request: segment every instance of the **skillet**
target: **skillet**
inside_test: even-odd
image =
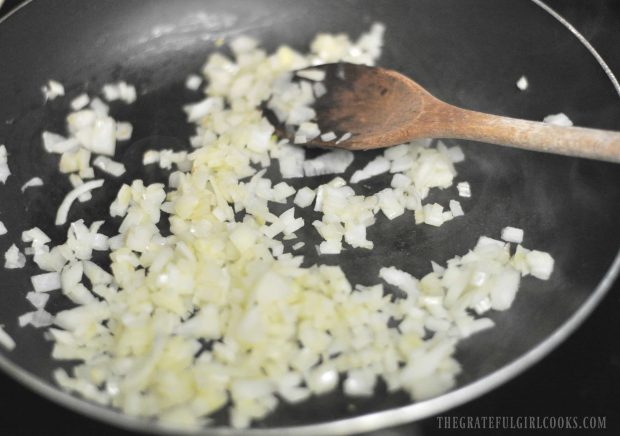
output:
[[[1,218],[11,231],[0,242],[2,252],[19,239],[20,231],[38,225],[57,239],[66,231],[41,224],[52,223],[56,208],[70,186],[56,173],[54,159],[41,152],[40,132],[45,129],[61,131],[66,104],[59,100],[43,106],[40,88],[50,77],[63,81],[72,97],[85,90],[96,93],[104,83],[121,78],[138,85],[141,96],[136,104],[117,114],[135,124],[134,142],[121,157],[133,175],[139,173],[140,146],[145,138],[176,138],[178,147],[184,147],[189,132],[179,107],[193,97],[181,85],[188,73],[197,71],[214,47],[215,39],[244,33],[259,37],[269,49],[286,42],[302,50],[317,31],[344,32],[356,36],[377,19],[387,24],[386,45],[380,64],[409,74],[441,99],[476,110],[538,120],[550,113],[565,112],[579,125],[616,130],[620,112],[618,90],[584,45],[537,2],[501,2],[465,0],[423,1],[323,1],[289,2],[272,0],[155,2],[125,1],[80,2],[76,1],[33,1],[0,24],[0,143],[7,144],[13,175],[0,192]],[[496,235],[507,224],[526,229],[525,245],[551,252],[556,259],[556,270],[550,281],[525,280],[512,310],[492,316],[498,326],[461,343],[457,356],[464,368],[454,392],[412,405],[405,394],[387,395],[381,392],[371,399],[351,402],[338,394],[317,398],[296,407],[284,406],[255,427],[280,433],[325,433],[363,431],[425,417],[464,402],[504,382],[544,356],[574,329],[599,301],[618,270],[620,177],[616,165],[497,148],[489,145],[462,142],[468,161],[459,168],[459,179],[470,181],[475,196],[466,206],[467,216],[436,232],[403,222],[379,223],[373,229],[375,241],[380,234],[384,241],[369,257],[339,260],[345,270],[363,282],[369,265],[394,264],[422,275],[429,271],[428,258],[441,262],[472,247],[479,234]],[[93,405],[59,391],[51,380],[51,371],[59,365],[50,358],[50,345],[38,330],[17,328],[16,317],[30,309],[24,297],[35,268],[0,272],[3,291],[0,320],[19,345],[12,353],[2,352],[0,365],[17,379],[46,396],[82,412],[128,428],[156,430],[148,424]],[[88,220],[102,214],[95,204],[103,204],[116,190],[111,186],[109,192],[77,212]],[[45,180],[44,188],[21,195],[18,187],[35,175]],[[521,94],[513,84],[524,73],[533,87]],[[59,295],[49,303],[52,312],[65,308],[66,304]]]

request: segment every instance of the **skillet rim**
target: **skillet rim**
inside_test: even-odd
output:
[[[0,369],[24,386],[47,399],[68,409],[125,430],[162,435],[263,435],[267,436],[296,435],[316,435],[361,433],[404,424],[433,416],[468,402],[500,386],[523,372],[546,356],[574,332],[585,320],[604,297],[611,286],[620,275],[620,248],[610,267],[594,290],[579,309],[563,324],[549,336],[532,349],[515,360],[492,373],[467,385],[434,398],[391,409],[350,418],[341,419],[325,423],[264,429],[260,428],[236,429],[229,427],[206,427],[196,430],[186,431],[165,427],[154,422],[130,416],[110,408],[98,405],[70,394],[32,374],[10,361],[4,354],[0,352]],[[567,20],[542,0],[529,0],[553,17],[578,39],[600,66],[620,98],[620,83],[604,59],[586,38]],[[0,25],[6,21],[18,11],[34,2],[34,0],[27,0],[17,6],[0,19]]]

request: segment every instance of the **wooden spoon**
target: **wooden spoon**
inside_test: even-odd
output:
[[[318,65],[311,69],[322,69],[326,74],[323,82],[328,92],[315,102],[318,124],[322,132],[334,131],[340,136],[350,131],[352,137],[338,143],[321,141],[319,137],[308,142],[308,145],[345,148],[351,150],[361,150],[386,147],[421,138],[448,138],[472,140],[538,151],[616,162],[620,162],[620,132],[574,127],[566,127],[482,113],[455,107],[436,98],[414,81],[395,71],[346,63]]]

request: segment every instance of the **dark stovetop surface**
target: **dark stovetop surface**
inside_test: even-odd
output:
[[[510,416],[562,417],[573,416],[583,417],[592,416],[605,417],[607,430],[591,430],[571,431],[577,434],[620,434],[620,342],[616,336],[620,329],[620,280],[616,280],[605,299],[582,326],[567,340],[542,361],[505,385],[465,405],[450,411],[443,416],[465,417]],[[135,434],[113,428],[69,411],[34,394],[3,374],[0,374],[0,409],[3,413],[0,423],[0,436],[83,436],[131,436]],[[616,74],[620,73],[620,2],[616,0],[549,0],[546,2],[569,20],[597,49]],[[429,418],[419,423],[373,433],[373,435],[422,435],[431,436],[443,434],[497,434],[498,430],[443,430],[438,428],[438,418]],[[3,11],[18,3],[20,0],[6,0]],[[539,433],[565,434],[565,430],[539,430]],[[520,434],[535,434],[534,430],[513,430]],[[500,434],[511,432],[503,429]],[[616,128],[620,131],[620,119]]]

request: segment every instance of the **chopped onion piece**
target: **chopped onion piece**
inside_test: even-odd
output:
[[[136,99],[137,95],[135,87],[132,85],[130,85],[123,81],[113,84],[107,84],[103,86],[102,91],[104,97],[107,101],[111,101],[120,100],[128,104],[133,103]]]
[[[116,140],[116,123],[112,118],[108,117],[97,118],[91,130],[88,140],[81,142],[83,146],[94,153],[113,156],[115,152]]]
[[[368,369],[358,369],[349,371],[348,375],[344,383],[344,393],[349,396],[370,396],[374,393],[374,389],[376,382],[376,374],[372,371]]]
[[[450,219],[444,215],[443,207],[436,203],[424,205],[422,210],[416,211],[416,223],[420,216],[422,218],[420,221],[433,226],[441,226],[444,222]]]
[[[195,91],[197,91],[200,87],[203,81],[201,77],[197,75],[193,74],[188,76],[185,82],[185,87],[190,90]]]
[[[94,159],[93,164],[94,166],[102,170],[115,177],[118,177],[122,175],[126,172],[125,166],[121,163],[104,156],[98,156]]]
[[[524,230],[517,228],[508,226],[502,229],[501,235],[501,239],[508,242],[519,243],[523,242]]]
[[[296,133],[296,137],[301,136],[305,138],[305,142],[309,141],[319,136],[321,133],[317,124],[313,122],[303,122],[299,127]]]
[[[54,321],[54,317],[49,313],[42,309],[38,309],[38,310],[32,313],[32,318],[29,323],[34,327],[37,328],[47,327],[52,325]]]
[[[116,129],[115,134],[116,140],[121,141],[125,141],[131,139],[133,131],[133,127],[131,123],[127,122],[116,122]]]
[[[384,155],[387,159],[391,161],[395,161],[404,158],[408,154],[410,150],[410,146],[407,144],[402,144],[394,146],[385,149]]]
[[[3,235],[7,233],[7,229],[5,225],[1,220],[0,223],[0,235]]]
[[[503,249],[506,245],[504,242],[493,238],[488,237],[483,235],[484,236],[480,236],[476,244],[476,249],[487,247],[492,247],[498,249]]]
[[[505,310],[509,309],[513,302],[517,293],[520,281],[520,275],[518,271],[506,268],[497,275],[490,293],[491,307],[496,310]]]
[[[346,141],[352,137],[352,133],[351,132],[347,132],[341,136],[341,138],[336,141],[336,145],[340,144],[342,142]]]
[[[294,178],[303,177],[303,168],[305,157],[305,151],[302,147],[297,147],[286,144],[281,147],[281,149],[278,156],[280,172],[283,178]]]
[[[7,269],[19,269],[24,267],[26,263],[26,259],[23,253],[21,253],[15,244],[12,244],[9,249],[5,253],[5,262],[4,267]]]
[[[309,389],[315,394],[322,394],[331,391],[337,386],[339,378],[337,371],[328,365],[322,365],[322,366],[312,369],[306,377],[306,383]]]
[[[544,118],[543,122],[550,124],[559,126],[568,127],[573,126],[573,122],[570,120],[568,116],[563,113],[559,113],[557,114],[549,115]]]
[[[304,175],[310,177],[314,176],[332,174],[339,174],[345,172],[346,170],[353,161],[354,157],[353,153],[347,150],[333,150],[311,160],[306,160],[303,164]]]
[[[390,162],[383,156],[378,156],[370,162],[361,170],[355,171],[350,180],[351,183],[357,183],[375,176],[381,174],[388,172],[390,168]]]
[[[471,191],[470,184],[467,182],[459,182],[457,185],[457,189],[460,197],[469,198],[471,197]]]
[[[137,98],[137,93],[135,87],[124,82],[119,82],[118,86],[119,90],[120,99],[125,103],[130,104],[134,102]]]
[[[109,111],[109,106],[102,101],[102,100],[97,97],[96,97],[94,98],[93,98],[89,105],[89,106],[94,114],[100,117],[104,117],[108,115]]]
[[[73,111],[78,111],[84,108],[89,104],[90,100],[89,96],[85,93],[81,94],[72,100],[70,104],[70,105]]]
[[[112,101],[117,100],[120,98],[120,94],[117,86],[112,84],[107,84],[103,86],[102,91],[104,98],[108,101]]]
[[[56,272],[50,272],[37,275],[31,277],[31,282],[36,293],[37,292],[49,292],[55,290],[62,288],[61,287],[60,275]]]
[[[75,188],[65,196],[57,212],[55,223],[57,225],[63,225],[66,223],[69,210],[73,202],[81,195],[85,193],[93,190],[102,186],[104,182],[102,179],[98,179],[85,183],[82,185]]]
[[[391,182],[391,186],[392,188],[401,189],[407,189],[412,185],[412,181],[409,177],[405,175],[400,173],[396,173],[393,177]]]
[[[259,42],[255,39],[245,35],[240,35],[233,39],[230,44],[231,49],[239,58],[243,54],[254,51],[258,45]]]
[[[70,173],[69,178],[71,185],[75,188],[84,184],[84,182],[81,177],[80,177],[76,174],[71,174]],[[91,192],[86,192],[78,197],[79,202],[85,202],[91,200],[92,196]]]
[[[554,260],[548,253],[536,250],[533,250],[526,254],[526,260],[529,267],[532,275],[542,280],[548,280],[550,277],[554,267]]]
[[[319,253],[322,254],[339,254],[342,250],[342,244],[340,241],[332,240],[322,241],[319,247]]]
[[[43,86],[42,90],[44,94],[45,100],[53,100],[58,97],[65,95],[65,91],[64,87],[60,82],[53,80],[49,80],[47,85]]]
[[[402,290],[411,298],[416,298],[419,292],[418,282],[411,274],[393,267],[382,267],[379,272],[379,276],[388,283]]]
[[[286,235],[291,235],[299,229],[303,227],[304,223],[303,218],[295,218],[294,215],[295,208],[291,208],[281,214],[279,218],[281,222],[284,227],[283,232]]]
[[[324,84],[320,82],[317,82],[313,84],[313,89],[314,95],[317,99],[323,96],[327,93],[327,90]]]
[[[290,197],[296,192],[294,188],[284,182],[281,182],[273,187],[272,194],[272,200],[276,202],[285,202],[286,198]]]
[[[7,153],[7,149],[6,151],[5,145],[0,145],[0,182],[5,183],[7,179],[11,174],[11,172],[8,166]]]
[[[37,227],[22,232],[22,241],[28,243],[32,243],[33,248],[34,247],[46,244],[52,240],[41,230]]]
[[[9,350],[9,351],[14,349],[16,345],[15,341],[9,335],[4,329],[4,328],[1,324],[0,327],[0,345],[2,345],[5,349]]]
[[[444,273],[445,272],[445,268],[433,261],[431,261],[431,264],[433,272],[437,274],[438,276],[442,276]]]
[[[302,70],[295,72],[298,77],[317,82],[320,82],[324,80],[325,76],[325,71],[317,69],[305,69],[307,70]]]
[[[450,200],[449,205],[450,210],[454,218],[455,217],[461,216],[465,215],[463,210],[460,202],[456,200]]]
[[[465,155],[460,146],[454,146],[453,147],[447,148],[447,152],[450,158],[453,163],[457,163],[461,162],[465,160]]]
[[[294,204],[302,208],[310,206],[314,200],[316,194],[315,190],[311,189],[307,187],[304,187],[297,191],[294,200]]]
[[[22,185],[21,190],[23,193],[27,188],[32,187],[41,186],[44,184],[41,178],[37,177],[33,177],[35,178],[32,178]]]
[[[490,298],[486,297],[482,299],[477,303],[473,307],[475,312],[479,315],[480,315],[487,312],[487,311],[491,309],[491,302]]]
[[[30,302],[36,309],[43,309],[47,303],[49,299],[49,294],[45,293],[35,292],[28,292],[26,296],[26,297]]]
[[[67,126],[70,133],[76,133],[82,130],[92,127],[97,118],[97,113],[90,109],[84,109],[79,111],[71,113],[67,116]]]
[[[34,315],[34,311],[32,312],[28,312],[18,317],[18,324],[20,327],[24,327],[28,325],[32,322]],[[48,295],[46,294],[45,294],[43,295]]]
[[[378,193],[377,196],[380,208],[383,213],[387,218],[391,220],[401,215],[406,211],[402,203],[404,201],[397,194],[396,190],[390,188],[386,188]]]
[[[337,136],[334,132],[329,132],[325,133],[320,136],[321,141],[325,142],[329,142],[334,140],[338,137]]]
[[[526,76],[521,76],[516,83],[517,88],[522,91],[523,91],[527,90],[529,86],[529,82]]]
[[[44,131],[42,135],[43,144],[45,149],[48,153],[56,153],[61,154],[66,152],[73,151],[79,147],[79,142],[74,138],[70,138],[68,139],[60,135],[50,132]]]
[[[221,98],[213,97],[209,97],[202,101],[194,104],[187,105],[183,108],[187,114],[187,118],[190,122],[198,120],[206,116],[213,111],[221,110],[223,106],[223,102]]]

